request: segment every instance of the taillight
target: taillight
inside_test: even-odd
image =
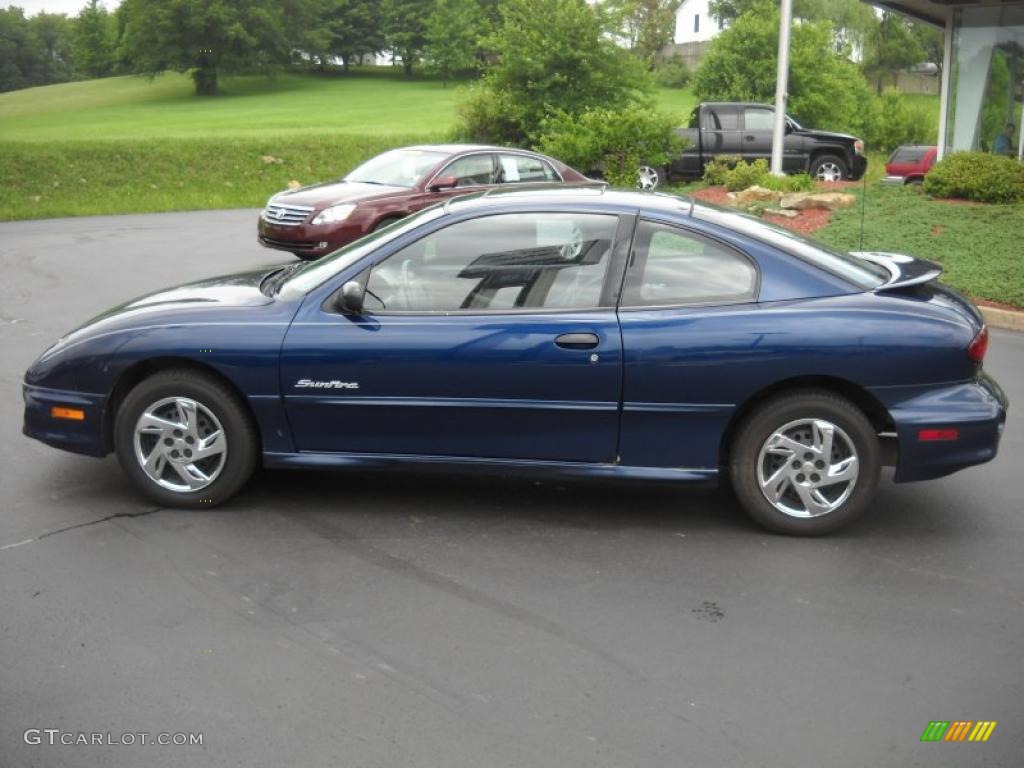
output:
[[[982,363],[988,348],[989,334],[987,325],[983,325],[982,329],[978,333],[971,342],[967,350],[968,356],[971,361],[979,365]]]

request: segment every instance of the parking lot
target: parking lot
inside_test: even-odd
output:
[[[155,509],[134,492],[112,456],[100,461],[56,451],[21,436],[21,377],[26,367],[54,338],[108,307],[147,291],[195,278],[292,260],[256,246],[254,210],[0,223],[0,288],[2,513],[0,517],[0,766],[427,766],[433,768],[719,766],[1017,766],[1024,751],[1024,421],[1024,335],[995,331],[986,365],[1007,391],[1012,406],[1000,455],[995,462],[934,482],[896,486],[885,478],[870,518],[829,539],[803,540],[769,535],[752,526],[724,493],[663,486],[387,473],[261,473],[236,501],[221,509],[197,512]],[[90,733],[202,733],[202,745],[26,745],[27,728]],[[919,742],[931,720],[998,720],[988,744]]]

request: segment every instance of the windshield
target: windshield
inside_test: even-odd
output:
[[[693,216],[730,229],[794,255],[832,274],[842,278],[864,290],[872,290],[887,282],[892,277],[886,268],[844,252],[834,251],[818,243],[797,235],[791,231],[748,215],[696,203],[693,209]]]
[[[423,177],[428,172],[448,157],[446,153],[428,150],[407,149],[389,151],[375,157],[353,170],[345,177],[345,181],[413,188]]]
[[[316,261],[306,262],[290,273],[282,284],[278,293],[288,299],[308,292],[334,275],[349,267],[391,240],[423,224],[444,215],[443,205],[438,204],[369,234]]]

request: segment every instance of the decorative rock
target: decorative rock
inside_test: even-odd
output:
[[[302,187],[302,183],[295,179],[293,179],[288,182],[287,187],[291,190],[295,190]]]
[[[783,217],[792,219],[799,216],[799,211],[791,209],[768,208],[763,211],[764,215],[769,215]]]
[[[783,195],[779,202],[779,206],[784,209],[804,210],[809,209],[820,209],[834,211],[841,207],[847,207],[855,203],[855,197],[849,194],[836,192],[824,192],[820,193],[794,193]]]
[[[754,202],[777,202],[782,195],[778,192],[757,185],[753,185],[735,194],[734,201],[736,205],[745,205]]]

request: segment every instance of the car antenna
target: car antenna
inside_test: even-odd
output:
[[[867,186],[867,171],[865,170],[863,177],[863,181],[861,203],[860,241],[859,250],[863,252],[864,244],[865,211],[866,204]]]

